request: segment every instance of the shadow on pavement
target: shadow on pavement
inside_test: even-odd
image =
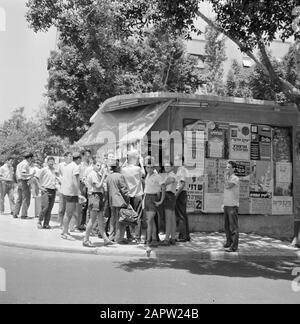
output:
[[[253,259],[237,260],[198,260],[194,258],[182,258],[180,259],[170,258],[168,259],[143,259],[122,263],[118,262],[120,268],[127,272],[140,271],[155,269],[178,270],[184,270],[196,275],[205,276],[209,275],[225,277],[244,278],[258,278],[258,277],[275,280],[285,280],[290,281],[296,278],[292,276],[292,270],[298,267],[300,273],[300,260],[267,259],[263,259],[257,260]]]

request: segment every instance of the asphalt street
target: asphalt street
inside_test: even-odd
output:
[[[300,303],[300,292],[292,291],[292,282],[296,277],[292,275],[292,270],[300,266],[300,260],[266,259],[228,260],[199,260],[195,257],[191,258],[183,257],[173,257],[161,259],[143,259],[72,254],[52,252],[35,251],[23,249],[0,247],[0,267],[6,270],[6,292],[0,292],[0,304],[15,303],[48,303],[119,304],[147,304],[151,303],[164,304],[260,303]]]

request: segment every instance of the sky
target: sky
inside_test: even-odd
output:
[[[34,117],[45,100],[43,94],[46,92],[45,87],[47,83],[48,72],[47,71],[47,61],[51,50],[55,49],[56,32],[53,28],[49,32],[36,34],[29,27],[25,18],[26,8],[25,6],[26,0],[0,0],[0,123],[9,118],[13,110],[20,107],[25,107],[25,114],[29,117]]]

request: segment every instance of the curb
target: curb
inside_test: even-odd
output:
[[[294,255],[291,253],[279,252],[275,253],[239,252],[230,254],[223,251],[215,251],[207,252],[209,251],[181,250],[172,250],[167,248],[161,249],[152,249],[150,254],[148,257],[145,248],[141,247],[139,251],[121,250],[113,250],[110,248],[101,247],[93,249],[87,249],[63,247],[57,247],[33,244],[29,244],[4,241],[0,241],[0,246],[26,249],[30,250],[52,252],[76,254],[100,256],[107,256],[130,257],[157,259],[164,258],[186,258],[188,257],[200,260],[209,260],[213,261],[222,260],[227,261],[232,260],[255,259],[273,259],[277,258],[286,259],[291,259],[300,258],[300,251],[295,251]]]

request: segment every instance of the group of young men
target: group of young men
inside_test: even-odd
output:
[[[162,230],[170,234],[170,239],[164,241],[164,245],[175,244],[175,230],[180,231],[176,241],[186,242],[190,240],[189,226],[186,208],[187,204],[187,182],[188,172],[183,165],[176,170],[170,165],[162,173],[153,169],[149,158],[146,166],[136,151],[129,152],[126,163],[121,166],[120,161],[112,156],[107,156],[101,161],[93,159],[89,150],[78,153],[66,153],[62,162],[57,166],[53,157],[48,157],[42,169],[33,168],[34,156],[30,153],[25,155],[23,161],[18,164],[14,173],[13,159],[8,158],[6,162],[0,169],[0,213],[4,213],[4,198],[8,195],[11,212],[14,218],[28,218],[28,209],[30,204],[32,187],[36,187],[41,197],[41,208],[37,225],[39,229],[51,229],[50,224],[51,215],[57,194],[59,195],[59,217],[62,230],[61,238],[67,240],[75,240],[70,231],[85,231],[83,246],[91,248],[96,246],[89,240],[97,225],[99,237],[103,238],[105,245],[114,244],[126,244],[133,239],[137,242],[141,241],[143,217],[146,217],[146,222],[145,240],[149,245],[159,239],[158,232]],[[229,161],[225,177],[224,211],[225,219],[226,243],[224,247],[230,252],[237,251],[239,238],[238,229],[239,179],[234,174],[234,163]],[[120,210],[130,205],[139,215],[139,221],[137,226],[124,226],[119,223]],[[15,192],[17,182],[16,203],[14,199]],[[164,201],[165,207],[159,208]],[[75,220],[72,225],[71,219]]]

